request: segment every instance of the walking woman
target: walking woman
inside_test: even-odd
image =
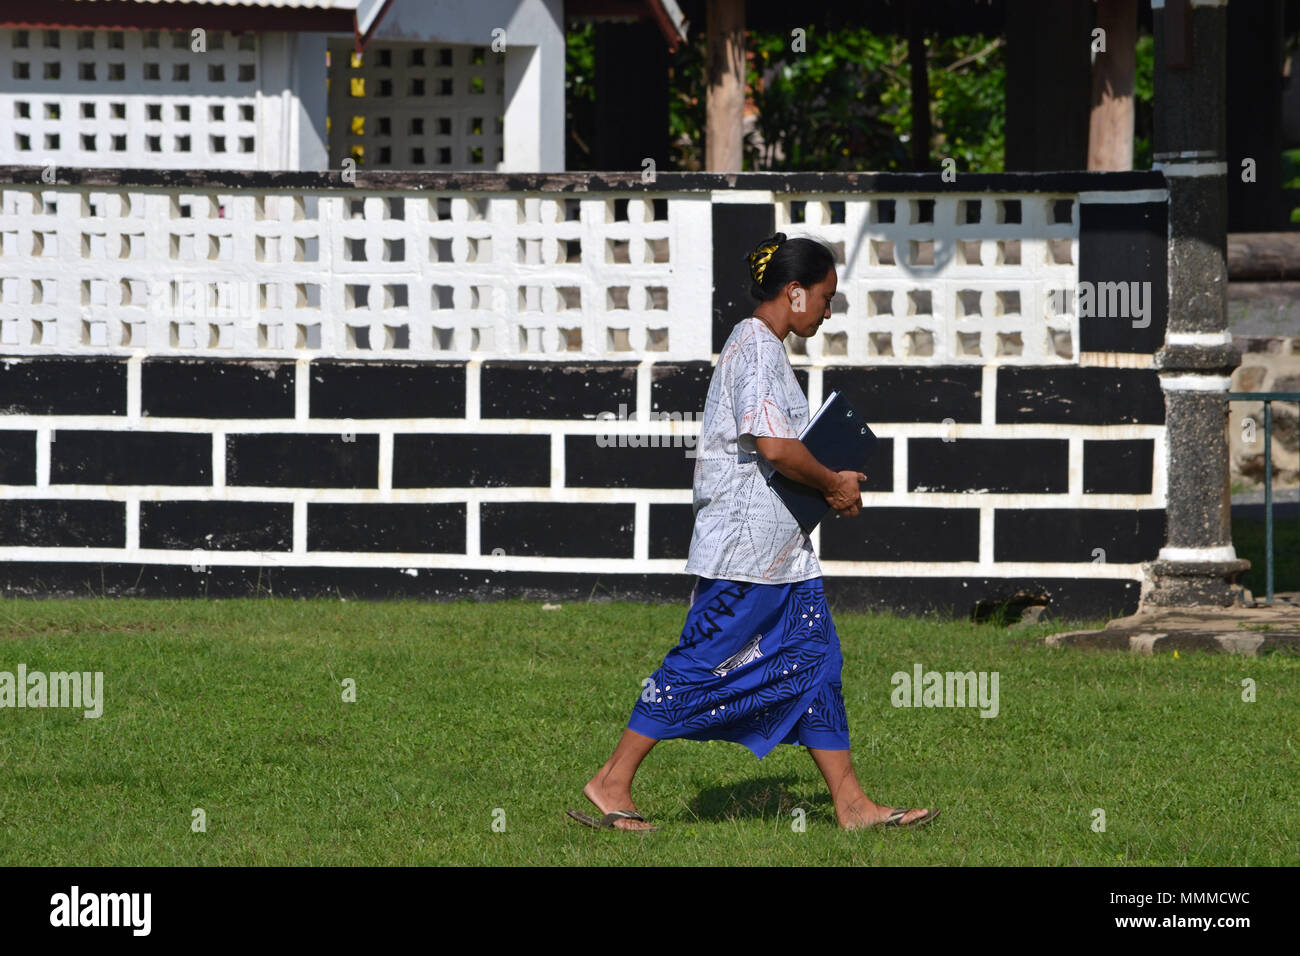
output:
[[[708,390],[697,453],[693,489],[694,528],[685,572],[698,576],[680,640],[645,683],[611,759],[588,781],[583,792],[602,814],[599,819],[571,809],[568,815],[592,827],[656,831],[637,811],[631,796],[632,777],[645,756],[660,739],[728,740],[744,744],[760,759],[781,743],[807,746],[829,787],[840,826],[915,826],[935,819],[938,810],[891,808],[872,801],[860,788],[851,763],[847,719],[841,689],[841,650],[822,587],[821,570],[809,538],[766,482],[774,470],[820,490],[839,518],[856,516],[861,505],[859,472],[835,472],[820,464],[797,437],[810,417],[783,343],[788,333],[811,337],[829,315],[837,281],[832,252],[819,241],[776,234],[748,255],[755,312],[737,323],[723,347]]]

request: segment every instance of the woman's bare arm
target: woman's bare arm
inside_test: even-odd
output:
[[[787,477],[821,491],[830,506],[845,516],[856,516],[861,505],[859,482],[867,480],[865,474],[852,471],[835,472],[820,463],[799,439],[777,438],[763,436],[756,438],[757,451],[779,472]]]

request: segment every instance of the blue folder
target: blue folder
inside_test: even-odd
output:
[[[878,442],[877,438],[840,392],[834,390],[798,437],[819,462],[834,471],[863,471]],[[820,491],[774,471],[768,479],[769,486],[782,500],[805,532],[809,533],[833,510]]]

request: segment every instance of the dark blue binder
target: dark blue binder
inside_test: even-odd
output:
[[[839,391],[833,391],[800,434],[800,439],[819,462],[834,471],[863,471],[878,442],[866,422],[859,417],[846,398]],[[774,471],[768,479],[769,486],[782,500],[805,532],[809,533],[832,511],[821,492]]]

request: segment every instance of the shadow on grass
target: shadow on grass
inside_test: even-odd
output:
[[[789,820],[793,809],[800,808],[810,810],[814,807],[829,806],[831,802],[828,794],[820,794],[812,799],[798,798],[787,788],[799,780],[794,774],[780,777],[769,776],[703,789],[691,803],[691,812],[701,820],[717,821],[775,817]]]

